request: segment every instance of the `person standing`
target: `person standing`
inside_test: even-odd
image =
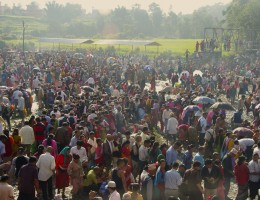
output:
[[[237,154],[238,152],[234,147],[229,153],[225,155],[222,161],[223,169],[224,167],[224,175],[225,181],[224,185],[225,189],[225,198],[228,199],[228,195],[230,187],[231,178],[235,177],[234,176],[233,169],[234,169],[233,165],[235,157]]]
[[[58,152],[60,152],[64,147],[69,146],[69,144],[71,139],[68,129],[69,125],[68,122],[63,122],[62,125],[62,127],[58,127],[56,131],[55,138],[56,141],[58,146]]]
[[[54,173],[55,167],[55,160],[53,156],[51,155],[52,149],[53,148],[49,146],[46,150],[46,153],[42,154],[36,164],[36,165],[39,169],[39,171],[38,178],[40,182],[40,186],[42,191],[43,197],[44,200],[48,200],[48,196],[51,200],[53,198],[52,185],[52,177]]]
[[[205,138],[207,123],[206,119],[207,115],[207,114],[205,111],[202,116],[198,119],[198,122],[197,129],[199,133],[199,145],[202,146],[203,146],[205,142]]]
[[[203,200],[203,188],[201,185],[201,180],[202,182],[201,175],[201,168],[202,166],[200,162],[198,161],[194,161],[192,168],[186,171],[183,178],[184,187],[182,192],[191,199],[196,196],[196,200]]]
[[[165,173],[165,197],[167,200],[170,196],[179,197],[179,186],[180,186],[182,182],[182,178],[180,174],[177,172],[178,166],[179,168],[179,163],[176,162],[172,164],[172,169],[171,169]]]
[[[0,177],[0,188],[1,200],[10,200],[14,199],[14,190],[12,186],[8,184],[9,177],[8,175],[4,175]]]
[[[42,145],[43,139],[44,141],[45,125],[41,122],[41,118],[39,117],[38,117],[34,120],[36,120],[36,124],[33,127],[34,133],[36,144],[38,147],[41,143]]]
[[[175,119],[175,115],[176,114],[172,113],[171,112],[170,117],[168,120],[166,129],[167,131],[168,136],[174,140],[175,142],[177,138],[177,132],[178,122],[176,118]]]
[[[249,195],[251,199],[255,199],[255,198],[258,194],[259,185],[260,175],[260,164],[259,157],[258,153],[254,153],[252,160],[250,161],[248,165],[249,171],[249,187],[250,195]]]
[[[58,190],[58,194],[60,194],[60,190],[62,190],[62,198],[66,198],[65,193],[65,188],[69,186],[69,176],[67,172],[67,169],[69,164],[71,160],[70,149],[69,147],[64,147],[63,149],[57,157],[56,160],[56,187]]]
[[[70,175],[70,179],[72,187],[72,192],[73,198],[77,199],[78,194],[83,185],[83,178],[84,174],[82,166],[80,160],[80,156],[76,154],[73,154],[72,157],[73,158],[68,167],[68,174]]]
[[[17,108],[19,113],[19,117],[22,119],[22,123],[24,123],[24,113],[25,105],[25,101],[23,97],[21,91],[18,95],[18,101]]]
[[[39,196],[40,192],[40,190],[38,178],[38,170],[36,166],[37,159],[35,159],[37,158],[33,156],[29,158],[29,163],[25,165],[22,166],[19,172],[18,177],[18,189],[19,191],[18,200],[35,200],[35,189],[37,192],[37,196]]]
[[[148,173],[145,173],[143,177],[141,179],[141,185],[142,185],[141,189],[141,193],[143,197],[143,199],[148,200],[153,200],[154,198],[154,183],[153,178],[156,172],[156,166],[155,164],[152,164],[148,165]]]
[[[116,188],[116,183],[113,181],[109,181],[107,187],[108,190],[110,195],[109,196],[109,200],[121,200],[120,195],[117,191]]]
[[[205,187],[204,194],[204,198],[206,199],[210,196],[216,195],[217,194],[217,190],[219,183],[219,182],[222,177],[222,175],[219,167],[215,165],[211,159],[207,159],[206,161],[205,159],[205,165],[206,166],[202,167],[201,174],[201,176],[204,181],[204,189]]]
[[[238,192],[236,198],[236,200],[244,200],[248,198],[248,188],[249,174],[249,170],[246,164],[245,163],[246,160],[244,156],[240,156],[237,163],[234,168],[234,172],[236,180],[238,187]]]
[[[174,162],[175,163],[177,160],[178,152],[177,152],[180,147],[181,147],[181,143],[178,141],[176,142],[171,146],[169,148],[166,152],[166,161],[168,169],[170,169],[170,168]]]

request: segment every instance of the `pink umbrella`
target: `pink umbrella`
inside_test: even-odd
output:
[[[251,129],[243,127],[239,127],[235,129],[234,128],[233,133],[236,134],[238,136],[248,137],[252,137],[254,133]]]

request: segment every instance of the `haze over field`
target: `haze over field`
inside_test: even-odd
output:
[[[167,11],[171,10],[177,13],[181,12],[185,14],[190,13],[191,13],[195,10],[203,6],[209,5],[213,5],[217,3],[222,3],[224,4],[229,3],[233,0],[72,0],[74,1],[68,0],[56,0],[56,2],[61,4],[72,3],[77,4],[75,3],[81,4],[84,9],[89,13],[92,9],[96,9],[101,11],[106,12],[112,9],[113,9],[119,5],[120,6],[130,7],[135,4],[140,4],[144,9],[148,9],[148,7],[151,3],[155,2],[155,3],[159,4],[162,9],[162,10]],[[14,3],[16,4],[20,4],[24,7],[32,1],[33,0],[9,0],[7,1],[5,0],[0,2],[2,2],[2,4],[8,3],[6,4],[11,5]],[[44,7],[46,2],[48,2],[53,0],[36,0],[40,7]]]

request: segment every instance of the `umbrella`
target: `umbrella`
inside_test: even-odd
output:
[[[193,72],[193,76],[197,75],[202,76],[203,74],[200,70],[196,70]]]
[[[235,109],[230,103],[224,102],[217,102],[215,103],[209,108],[214,109],[218,109],[231,110],[235,110]]]
[[[146,70],[150,71],[152,68],[150,65],[146,65],[144,68],[144,70]]]
[[[167,92],[165,93],[172,92],[173,88],[172,86],[168,86],[164,87],[161,91],[162,92]]]
[[[82,86],[82,89],[86,92],[94,92],[94,89],[88,86]]]
[[[191,111],[195,112],[200,110],[200,108],[196,105],[188,105],[190,106],[186,106],[183,111]]]
[[[108,64],[112,64],[117,60],[113,57],[110,57],[108,59],[107,57],[107,62]]]
[[[198,96],[200,97],[196,97],[193,101],[193,103],[197,103],[208,104],[214,104],[215,102],[215,100],[210,98],[206,96]]]
[[[260,104],[259,104],[255,106],[255,109],[260,109]]]
[[[181,129],[188,130],[189,126],[190,125],[184,124],[182,124],[178,126],[178,129]]]
[[[183,74],[186,74],[187,77],[189,77],[189,72],[188,71],[185,71],[181,72],[180,76],[181,78]]]
[[[34,73],[36,73],[40,71],[40,68],[38,67],[34,67],[33,70]]]
[[[248,137],[252,137],[254,133],[251,129],[243,127],[239,127],[235,129],[234,128],[233,133],[236,134],[238,136]]]

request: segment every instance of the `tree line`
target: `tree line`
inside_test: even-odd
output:
[[[5,14],[14,15],[34,15],[43,23],[47,24],[47,30],[37,33],[39,37],[76,37],[117,38],[121,39],[158,37],[163,38],[204,38],[204,28],[209,27],[221,27],[240,28],[247,30],[251,28],[260,29],[260,11],[260,0],[234,0],[229,4],[224,5],[219,3],[212,6],[208,6],[202,7],[190,14],[175,13],[171,7],[166,13],[161,9],[159,4],[155,3],[150,4],[148,10],[143,9],[139,4],[135,4],[130,8],[123,7],[119,6],[105,14],[97,10],[93,10],[89,14],[84,10],[81,5],[72,3],[60,4],[54,1],[46,3],[45,8],[41,9],[36,2],[30,3],[24,11],[18,4],[12,8],[5,5]]]

